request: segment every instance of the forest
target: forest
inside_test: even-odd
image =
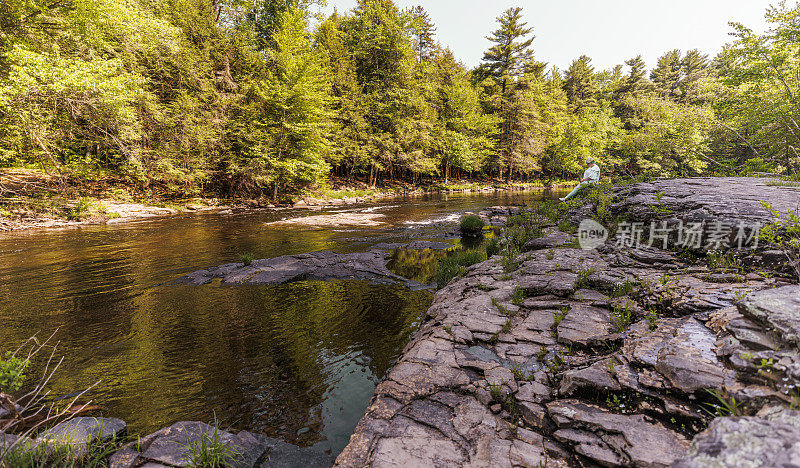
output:
[[[390,0],[360,0],[353,10],[320,17],[313,0],[1,0],[0,5],[0,167],[24,167],[86,180],[112,176],[123,183],[177,197],[214,193],[227,196],[282,197],[327,184],[334,178],[376,185],[398,180],[418,184],[462,178],[551,181],[580,175],[585,157],[596,157],[605,174],[627,178],[735,174],[766,172],[792,176],[800,169],[800,7],[780,5],[765,12],[770,28],[762,33],[732,22],[732,40],[713,57],[696,50],[672,50],[650,65],[637,56],[609,70],[596,70],[589,56],[579,56],[563,71],[537,58],[535,32],[521,8],[511,8],[498,17],[495,31],[485,31],[492,44],[479,67],[468,70],[436,36],[436,26],[423,8],[400,9]]]

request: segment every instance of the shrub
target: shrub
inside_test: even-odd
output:
[[[490,242],[487,244],[486,249],[487,258],[489,258],[500,252],[501,249],[500,246],[498,238],[492,238]]]
[[[244,253],[239,255],[239,261],[244,264],[243,265],[247,266],[251,265],[254,260],[254,255],[251,253]]]
[[[468,215],[461,218],[460,225],[460,230],[462,235],[473,236],[481,236],[485,224],[482,219],[475,215]]]
[[[13,390],[19,390],[21,387],[25,378],[24,372],[28,367],[30,363],[28,360],[21,359],[8,352],[5,359],[0,359],[0,391],[7,392]]]

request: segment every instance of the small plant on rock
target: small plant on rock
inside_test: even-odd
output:
[[[219,432],[217,420],[215,420],[213,432],[206,434],[201,434],[190,439],[186,447],[188,451],[187,458],[188,465],[192,467],[203,468],[223,468],[229,466],[237,455],[236,451],[232,449],[229,445],[222,441]]]
[[[593,267],[584,269],[577,268],[573,270],[577,275],[575,286],[576,289],[581,289],[588,286],[590,277],[597,272],[597,268]]]
[[[657,311],[651,309],[647,316],[648,326],[649,333],[650,332],[652,332],[656,330],[657,326],[657,322],[659,318]]]
[[[239,260],[244,266],[248,266],[251,265],[255,258],[253,254],[251,253],[244,253],[239,255]]]
[[[630,325],[632,321],[632,312],[629,305],[624,306],[626,307],[615,307],[612,313],[612,323],[619,334],[627,330]]]
[[[566,306],[561,309],[553,312],[553,321],[552,328],[555,330],[561,322],[566,316],[570,309],[570,306]]]
[[[519,306],[521,306],[525,297],[524,290],[520,287],[518,286],[514,288],[511,299],[513,304]]]
[[[509,369],[517,381],[522,381],[527,380],[527,376],[525,374],[524,370],[523,365],[517,362],[512,362]]]
[[[718,403],[705,403],[711,409],[703,408],[707,413],[713,417],[736,416],[743,416],[741,402],[737,401],[734,396],[729,396],[725,393],[721,391],[712,389],[707,389],[707,391],[710,395],[714,396]]]

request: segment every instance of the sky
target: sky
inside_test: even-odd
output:
[[[764,13],[773,0],[394,0],[400,8],[421,5],[428,11],[437,27],[438,41],[445,46],[449,46],[459,60],[469,67],[477,66],[491,42],[484,38],[497,28],[496,18],[509,7],[521,6],[524,17],[536,37],[533,46],[535,58],[565,70],[574,59],[583,54],[590,56],[597,70],[611,68],[641,53],[650,69],[663,53],[677,48],[684,51],[696,48],[713,57],[725,43],[731,41],[729,21],[739,22],[758,32],[765,29]],[[335,7],[341,12],[352,10],[357,0],[329,0],[324,11],[330,13]]]

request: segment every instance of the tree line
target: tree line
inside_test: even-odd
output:
[[[0,167],[29,166],[90,177],[99,173],[119,174],[129,183],[175,195],[209,193],[279,197],[324,184],[332,176],[374,184],[397,179],[419,184],[436,179],[476,176],[514,180],[567,178],[580,173],[586,156],[597,157],[604,171],[628,177],[770,172],[795,173],[800,165],[800,63],[800,6],[768,8],[769,31],[757,33],[740,24],[732,24],[734,39],[712,58],[696,50],[667,52],[650,70],[639,55],[609,70],[596,70],[589,56],[580,56],[564,71],[535,58],[535,37],[520,8],[511,8],[500,16],[480,66],[468,70],[436,37],[436,27],[424,8],[400,9],[390,0],[360,0],[354,10],[321,18],[313,14],[315,0],[4,0],[0,8]]]

